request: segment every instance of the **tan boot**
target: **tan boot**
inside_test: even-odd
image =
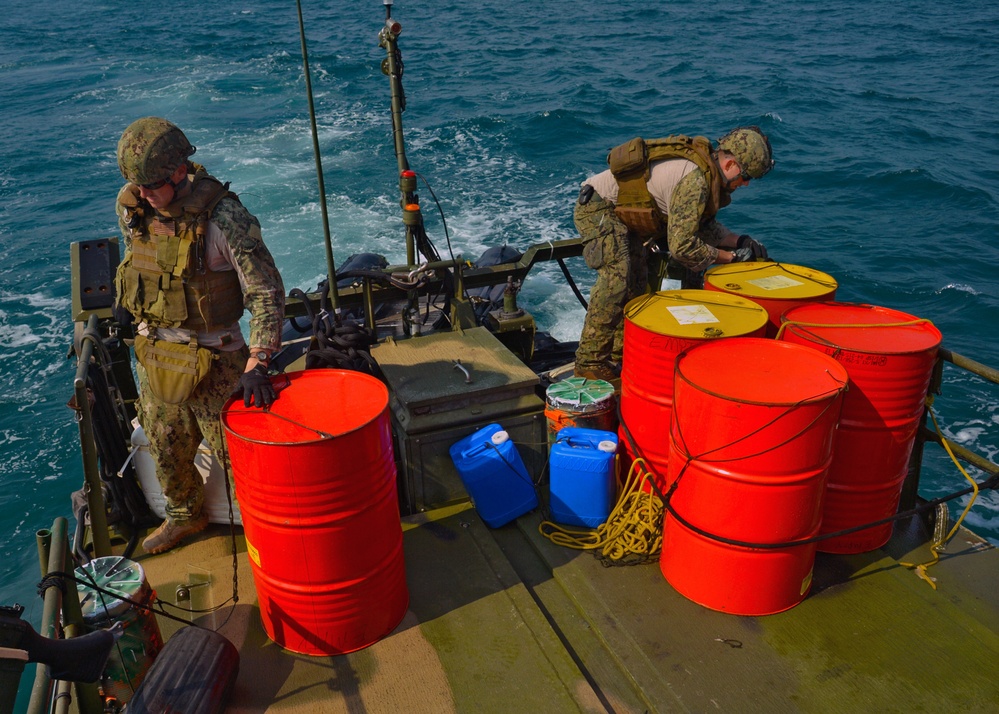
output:
[[[186,537],[201,531],[208,525],[207,515],[203,514],[189,521],[178,522],[167,518],[158,529],[145,538],[143,542],[143,548],[147,553],[154,554],[166,551],[176,546]]]
[[[598,365],[591,367],[581,367],[577,366],[574,370],[574,376],[594,380],[602,380],[610,382],[620,377],[610,366]]]

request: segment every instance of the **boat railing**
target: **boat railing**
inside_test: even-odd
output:
[[[52,639],[57,638],[60,624],[64,638],[78,637],[86,634],[78,592],[74,582],[65,587],[65,578],[58,574],[67,572],[72,573],[75,567],[70,554],[67,532],[68,522],[66,518],[59,517],[54,520],[51,530],[45,529],[38,531],[36,535],[44,596],[40,635]],[[36,670],[26,714],[42,714],[50,711],[58,713],[68,712],[72,701],[70,689],[75,689],[77,709],[83,714],[99,714],[104,711],[104,706],[96,683],[71,682],[59,680],[53,681],[46,666],[38,664]]]
[[[425,290],[431,292],[438,291],[444,282],[443,276],[437,275],[437,271],[455,270],[455,298],[461,300],[465,290],[491,286],[506,282],[510,277],[515,281],[523,281],[531,270],[539,263],[550,261],[559,262],[582,255],[582,239],[577,237],[532,245],[525,250],[519,260],[490,266],[477,267],[467,264],[460,253],[454,259],[431,262],[421,266],[426,276]],[[362,278],[359,285],[338,288],[339,304],[343,307],[369,306],[375,302],[400,300],[409,297],[406,288]],[[300,317],[308,314],[322,303],[323,292],[318,290],[306,294],[305,299],[311,304],[307,307],[301,298],[289,296],[286,302],[286,316],[291,317]],[[381,272],[387,275],[413,270],[415,266],[397,266],[385,267]]]
[[[926,406],[921,426],[917,432],[908,474],[903,490],[899,508],[903,510],[917,508],[921,498],[918,493],[923,459],[923,447],[928,442],[937,444],[955,458],[978,469],[988,476],[984,481],[951,495],[955,497],[976,491],[982,488],[995,488],[999,482],[999,465],[947,437],[937,428],[931,411],[936,397],[942,394],[944,364],[950,364],[995,385],[999,385],[999,370],[988,366],[945,348],[940,348],[928,392]]]
[[[94,428],[92,408],[87,388],[87,376],[92,363],[95,349],[101,345],[101,338],[97,331],[98,318],[96,314],[91,314],[80,338],[78,363],[74,381],[74,404],[79,431],[85,483],[84,488],[90,516],[93,544],[95,556],[104,556],[111,555],[111,543],[102,488]]]

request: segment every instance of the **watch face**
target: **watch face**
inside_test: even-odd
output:
[[[265,352],[259,352],[252,354],[258,361],[262,361],[264,362],[268,361],[268,354]]]

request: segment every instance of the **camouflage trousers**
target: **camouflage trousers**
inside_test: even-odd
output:
[[[198,385],[189,399],[179,404],[169,404],[158,401],[151,391],[146,372],[141,364],[136,364],[139,385],[138,418],[149,441],[149,450],[156,467],[156,475],[166,501],[166,513],[170,519],[182,522],[195,518],[201,513],[204,497],[204,481],[193,464],[202,440],[207,441],[220,463],[229,471],[228,461],[222,457],[225,453],[220,416],[222,409],[237,387],[249,354],[248,347],[228,352],[218,352],[207,375]]]
[[[576,204],[574,212],[575,225],[583,241],[583,256],[588,266],[598,272],[590,294],[589,303],[576,355],[576,369],[589,369],[608,366],[612,362],[620,363],[623,351],[624,306],[632,299],[648,291],[648,270],[646,250],[642,242],[630,234],[629,230],[614,212],[613,205],[594,194],[586,205]]]

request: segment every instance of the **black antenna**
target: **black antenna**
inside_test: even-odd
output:
[[[330,233],[325,189],[312,89],[302,9],[300,0],[296,0],[300,32],[303,62],[315,159],[318,179],[318,185],[325,240],[327,269],[327,287],[329,291],[336,324],[340,325],[340,314],[339,299],[336,280],[336,274],[331,235]]]

